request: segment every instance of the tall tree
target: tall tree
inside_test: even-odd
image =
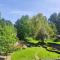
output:
[[[28,15],[24,16],[22,16],[20,20],[19,18],[15,24],[16,29],[17,27],[17,35],[21,41],[22,40],[26,38],[25,37],[29,36],[31,34],[30,30],[31,32],[30,24],[31,26],[31,22]]]
[[[33,37],[36,38],[41,39],[43,42],[44,39],[50,37],[48,36],[53,36],[54,34],[54,33],[48,22],[46,17],[44,16],[42,16],[44,15],[40,13],[38,14],[32,18],[32,22],[33,26],[32,24],[33,28],[32,27],[33,31],[32,34],[33,32]]]
[[[56,14],[58,13],[53,13],[50,17],[49,19],[50,23],[50,24],[55,25],[56,29],[54,30],[58,30],[56,32],[56,34],[60,34],[60,13]]]
[[[16,41],[16,31],[13,24],[9,21],[7,21],[4,19],[0,19],[0,53],[2,53],[2,52],[7,55],[7,53],[11,52],[11,49],[13,49],[14,44]]]
[[[37,15],[32,17],[33,18],[28,19],[30,18],[27,16],[22,16],[21,19],[17,20],[16,24],[15,22],[15,26],[17,29],[17,36],[21,39],[25,39],[27,37],[38,38],[38,35],[42,41],[42,38],[44,41],[45,37],[52,36],[54,35],[54,33],[52,29],[48,23],[47,18],[44,16],[42,16],[44,15],[40,13],[38,14]],[[42,31],[43,31],[43,32],[42,33]]]

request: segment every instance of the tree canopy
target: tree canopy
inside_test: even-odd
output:
[[[11,50],[13,46],[16,41],[16,29],[15,29],[13,24],[11,22],[4,19],[0,19],[0,53],[6,53],[6,55],[9,51],[10,53],[10,49]]]
[[[45,15],[44,17],[44,15],[40,13],[30,18],[29,17],[28,15],[20,17],[22,18],[20,19],[18,19],[15,24],[15,26],[17,29],[17,36],[22,40],[26,38],[27,37],[37,38],[40,39],[44,36],[47,38],[54,35],[54,33],[51,27],[50,28],[50,24],[49,24],[47,19]],[[43,39],[45,39],[44,37]],[[39,37],[41,38],[38,38]]]
[[[56,34],[60,34],[60,13],[56,14],[58,13],[53,13],[50,17],[49,19],[50,23],[50,24],[54,24],[56,28],[55,31],[56,29]]]

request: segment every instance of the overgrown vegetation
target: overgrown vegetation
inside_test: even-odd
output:
[[[15,43],[17,39],[16,34],[16,29],[15,29],[13,24],[9,21],[3,20],[5,19],[0,19],[0,54],[3,55],[8,55],[8,53],[12,52],[14,50],[13,46],[14,48],[14,43]]]
[[[32,18],[27,17],[29,16],[22,16],[20,20],[19,18],[15,24],[15,26],[17,30],[17,35],[19,39],[24,40],[25,40],[26,37],[31,37],[36,39],[39,40],[39,39],[42,40],[43,43],[45,41],[43,40],[51,37],[55,35],[55,34],[48,21],[47,22],[47,18],[40,13],[38,14],[37,15],[32,17]]]
[[[12,60],[26,60],[31,59],[29,60],[35,59],[35,55],[37,55],[39,59],[44,58],[56,58],[60,57],[58,53],[54,53],[49,51],[46,51],[46,49],[41,47],[45,47],[48,49],[52,50],[54,48],[55,50],[55,47],[50,46],[49,48],[48,43],[53,43],[59,45],[60,45],[60,13],[56,14],[58,13],[53,13],[48,20],[47,17],[40,13],[37,14],[37,15],[30,17],[27,15],[23,16],[14,23],[16,24],[12,24],[10,21],[0,18],[0,55],[7,55],[12,52],[14,51],[15,47],[15,43],[18,42],[20,43],[20,41],[24,41],[27,46],[28,47],[31,47],[29,48],[25,49],[27,50],[23,50],[23,49],[13,53],[12,56]],[[24,45],[25,46],[24,44],[23,44],[19,46],[19,48]],[[32,47],[35,46],[35,48],[31,48]],[[28,46],[29,44],[32,46]],[[38,47],[39,45],[40,47]]]

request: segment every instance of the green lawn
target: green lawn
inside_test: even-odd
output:
[[[27,41],[33,43],[38,43],[40,41],[35,39],[34,39],[30,37],[26,37]]]
[[[52,42],[50,43],[60,44],[60,42]]]
[[[47,59],[48,60],[49,57],[50,59],[53,58],[53,59],[55,58],[59,58],[60,56],[59,54],[52,52],[48,52],[50,51],[45,50],[45,48],[39,47],[31,47],[33,48],[29,48],[22,50],[20,50],[15,52],[11,55],[12,59],[13,60],[36,60],[38,58],[43,59]]]
[[[54,42],[54,39],[48,39],[44,42],[47,43],[51,43],[60,44],[60,41]]]

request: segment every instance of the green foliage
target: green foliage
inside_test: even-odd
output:
[[[16,31],[13,25],[10,21],[7,21],[3,19],[1,19],[0,22],[0,53],[2,54],[6,54],[6,55],[10,52],[12,51],[14,44],[16,41]]]
[[[40,13],[41,14],[37,14],[37,15],[32,17],[32,36],[35,38],[43,40],[41,41],[44,42],[44,39],[48,38],[54,35],[54,33],[47,20],[47,18]]]
[[[49,19],[50,23],[50,24],[55,25],[54,28],[55,34],[60,34],[60,13],[56,14],[58,13],[53,13],[50,17]]]
[[[45,60],[43,59],[48,59],[46,60],[51,59],[55,59],[60,57],[60,55],[56,53],[52,52],[50,52],[41,47],[31,47],[33,48],[28,48],[24,50],[20,50],[15,52],[11,55],[12,59],[13,60],[36,60],[37,58],[41,59]]]
[[[16,29],[17,27],[17,35],[19,38],[19,39],[23,40],[27,37],[31,37],[38,40],[41,39],[44,43],[44,39],[48,38],[54,35],[54,33],[47,20],[47,18],[40,13],[35,16],[33,16],[30,20],[29,18],[26,14],[26,16],[22,16],[20,20],[19,18],[15,24]]]
[[[26,15],[27,16],[22,16],[21,19],[17,20],[16,24],[15,22],[15,26],[17,29],[17,35],[19,38],[20,39],[25,39],[25,37],[29,36],[31,33],[31,28],[30,27],[31,23],[28,16]]]

